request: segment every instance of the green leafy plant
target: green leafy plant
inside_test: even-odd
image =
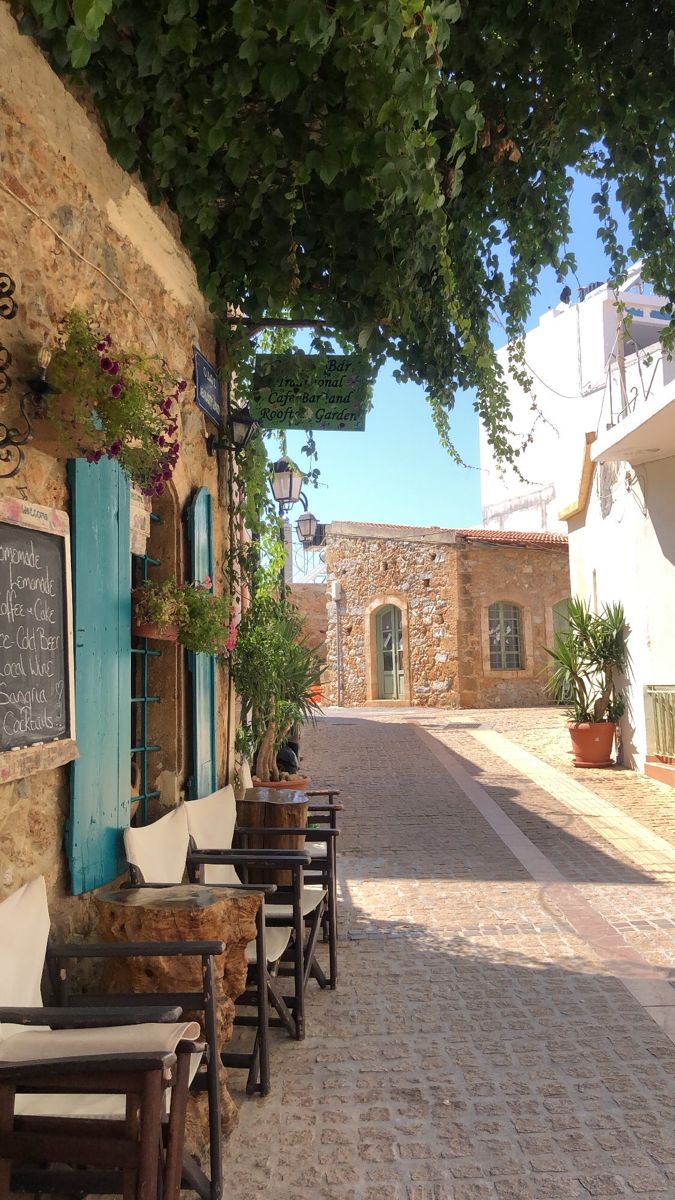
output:
[[[237,747],[249,760],[255,758],[257,776],[265,781],[278,781],[279,773],[276,764],[276,752],[292,726],[311,717],[319,707],[313,692],[320,681],[323,666],[315,649],[309,646],[303,634],[303,622],[297,608],[291,601],[268,594],[257,594],[242,618],[230,664],[232,677],[242,705],[242,720],[237,732]]]
[[[174,578],[159,582],[147,580],[134,593],[134,612],[137,620],[164,628],[170,625],[177,625],[179,642],[191,652],[222,656],[233,649],[236,639],[236,631],[232,621],[230,599],[224,596],[215,596],[211,591],[211,580],[207,578],[201,582],[178,585]]]
[[[643,258],[645,275],[667,299],[665,343],[674,345],[675,279],[672,212],[675,163],[672,21],[654,0],[570,0],[542,5],[523,0],[337,0],[333,3],[196,0],[13,0],[23,29],[36,36],[56,67],[86,84],[106,131],[111,152],[126,170],[141,174],[153,202],[165,201],[176,212],[204,292],[211,304],[243,397],[250,384],[254,351],[245,328],[230,317],[235,305],[255,320],[280,314],[310,323],[321,320],[343,348],[363,351],[374,373],[387,357],[397,364],[398,376],[425,386],[442,440],[451,448],[450,415],[458,389],[469,388],[497,459],[514,462],[528,437],[511,431],[507,384],[491,347],[492,316],[500,315],[512,350],[510,369],[528,392],[534,388],[523,358],[522,336],[542,268],[552,267],[561,278],[578,268],[570,251],[570,196],[575,171],[595,180],[591,202],[615,282],[632,258]],[[631,247],[621,245],[612,209],[616,198],[628,217]]]
[[[624,698],[617,686],[616,676],[626,673],[628,666],[625,616],[623,606],[619,603],[604,605],[600,614],[594,614],[583,597],[574,597],[568,604],[568,629],[555,635],[554,647],[546,649],[556,666],[546,685],[546,689],[557,703],[571,703],[570,717],[575,723],[617,722],[625,710]]]
[[[89,461],[98,462],[104,455],[118,460],[131,479],[138,484],[146,495],[161,495],[179,457],[177,403],[187,384],[172,378],[158,359],[116,348],[111,335],[97,332],[90,317],[83,310],[74,309],[65,318],[61,340],[53,354],[50,366],[50,382],[56,390],[40,396],[41,415],[49,419],[63,443],[75,452],[85,454]]]

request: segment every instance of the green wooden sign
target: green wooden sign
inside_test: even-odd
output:
[[[363,363],[356,355],[308,355],[297,353],[256,355],[253,396],[248,408],[263,429],[286,429],[364,431],[368,406],[369,377]]]

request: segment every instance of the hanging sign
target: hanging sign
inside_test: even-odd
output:
[[[221,387],[216,368],[209,361],[197,348],[193,346],[195,383],[196,393],[195,398],[198,406],[206,416],[220,429],[222,425],[221,404]]]
[[[256,355],[253,395],[248,408],[262,429],[285,429],[363,431],[368,403],[369,378],[367,369],[357,355],[307,355],[300,353]]]

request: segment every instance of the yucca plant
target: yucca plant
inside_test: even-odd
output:
[[[569,601],[568,614],[568,627],[564,632],[556,634],[554,646],[546,649],[556,666],[546,685],[546,689],[556,702],[571,704],[570,716],[575,723],[617,722],[625,710],[624,699],[617,686],[616,676],[626,673],[628,665],[625,614],[621,603],[605,604],[599,614],[593,613],[587,601],[579,596]]]
[[[231,660],[231,674],[241,702],[242,719],[237,736],[237,747],[247,758],[256,758],[256,775],[265,781],[278,782],[280,775],[276,763],[276,754],[292,725],[311,718],[319,706],[312,694],[321,677],[323,665],[315,649],[309,645],[303,633],[303,622],[297,608],[291,601],[266,594],[256,596],[242,618]]]

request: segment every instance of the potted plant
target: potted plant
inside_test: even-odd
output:
[[[576,597],[569,602],[567,630],[556,635],[554,647],[546,650],[556,664],[545,688],[557,703],[571,703],[569,727],[575,766],[610,767],[613,741],[617,723],[625,710],[625,701],[617,685],[617,676],[625,674],[628,664],[624,608],[620,603],[606,604],[598,615],[593,613],[584,598]]]
[[[139,636],[159,640],[177,642],[180,628],[185,621],[186,613],[184,589],[176,584],[175,579],[171,578],[159,582],[147,580],[132,593],[132,616],[134,631]]]
[[[187,384],[171,377],[159,359],[117,347],[110,333],[102,335],[94,327],[91,318],[82,310],[74,309],[65,317],[57,348],[52,353],[48,388],[40,395],[34,426],[34,441],[38,448],[57,457],[85,457],[91,462],[98,462],[104,456],[118,460],[131,479],[148,495],[161,495],[172,475],[179,453],[177,403]]]
[[[315,649],[310,646],[303,634],[303,622],[297,608],[290,600],[266,594],[257,594],[242,618],[231,660],[231,674],[242,705],[242,721],[237,732],[237,748],[249,761],[255,759],[255,780],[265,786],[307,787],[308,777],[285,775],[277,768],[276,755],[291,727],[313,716],[318,707],[316,689],[321,677],[323,665]]]
[[[231,650],[236,635],[231,622],[231,607],[228,597],[213,595],[211,580],[207,577],[203,581],[179,585],[173,578],[158,582],[147,580],[133,593],[133,617],[135,631],[138,635],[161,640],[178,641],[187,649],[195,653],[222,655]]]

